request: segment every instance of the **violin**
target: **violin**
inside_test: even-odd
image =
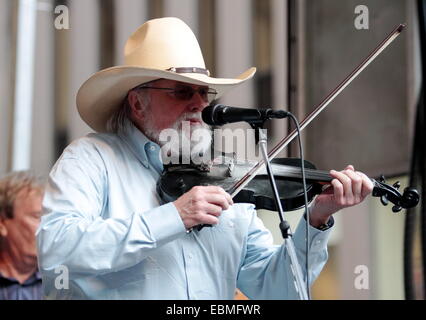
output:
[[[261,170],[243,189],[234,195],[236,182],[240,181],[246,172],[254,166],[253,162],[247,161],[242,162],[228,156],[221,156],[208,163],[184,165],[167,165],[157,183],[157,191],[164,203],[174,201],[195,186],[205,186],[210,185],[219,186],[232,195],[235,203],[253,203],[257,209],[263,209],[277,211],[275,200],[270,186],[266,169]],[[271,161],[272,168],[276,181],[277,187],[280,192],[280,200],[284,211],[290,211],[302,208],[305,204],[301,170],[301,160],[297,158],[278,158]],[[414,188],[406,187],[402,194],[399,190],[401,184],[397,182],[392,185],[386,184],[383,175],[378,181],[370,178],[374,185],[372,197],[380,197],[382,204],[386,205],[390,202],[394,204],[391,211],[398,212],[402,209],[412,208],[419,203],[419,194]],[[308,201],[311,202],[316,195],[320,194],[323,190],[334,178],[326,171],[317,170],[314,164],[305,160],[304,162]]]
[[[265,168],[263,159],[255,164],[248,161],[238,161],[233,157],[220,156],[207,163],[183,165],[166,165],[164,170],[157,184],[157,191],[162,201],[166,203],[174,201],[194,186],[213,185],[220,186],[230,193],[235,202],[254,203],[257,209],[277,210],[276,205]],[[299,133],[295,129],[286,137],[279,142],[267,155],[271,162],[272,170],[276,178],[277,185],[280,195],[280,201],[285,211],[290,211],[300,208],[305,205],[300,159],[274,159]],[[401,23],[326,97],[300,124],[300,132],[317,116],[387,47],[398,37],[406,26]],[[385,180],[382,176],[379,180],[371,179],[374,186],[372,194],[375,197],[380,197],[382,204],[386,205],[390,202],[394,204],[392,208],[393,212],[398,212],[402,209],[414,208],[419,202],[419,193],[413,188],[405,188],[402,194],[399,190],[400,186],[399,181],[391,186]],[[308,161],[304,161],[306,177],[308,198],[308,203],[317,195],[323,191],[324,186],[329,184],[333,178],[327,172],[317,170],[313,164]]]

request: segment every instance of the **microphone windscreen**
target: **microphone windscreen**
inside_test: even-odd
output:
[[[213,105],[215,106],[210,105],[203,109],[202,114],[202,119],[206,124],[211,125],[216,125],[214,117],[215,112],[214,112],[217,107],[221,105]]]

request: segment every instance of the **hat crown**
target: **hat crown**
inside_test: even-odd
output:
[[[202,53],[197,40],[191,29],[182,21],[177,18],[168,17],[148,21],[137,29],[128,40],[125,46],[125,64],[108,68],[97,72],[84,82],[77,94],[77,107],[81,117],[90,127],[99,132],[107,131],[107,123],[110,118],[122,105],[128,91],[138,85],[162,78],[171,80],[199,85],[208,86],[217,91],[217,97],[221,96],[229,89],[244,82],[252,77],[257,69],[251,68],[234,78],[212,78],[206,69]]]
[[[190,67],[205,68],[205,62],[198,42],[194,34],[187,24],[178,18],[170,17],[164,18],[154,19],[147,22],[137,29],[128,40],[125,46],[125,64],[129,66],[136,66],[155,69],[164,70],[174,67]]]

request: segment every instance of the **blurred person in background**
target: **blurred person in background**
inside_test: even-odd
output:
[[[40,179],[27,171],[12,172],[0,179],[0,300],[38,300],[42,298],[42,291],[41,276],[38,271],[35,233],[40,222],[40,218],[42,209],[42,200],[44,187]]]

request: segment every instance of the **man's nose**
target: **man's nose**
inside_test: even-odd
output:
[[[204,108],[208,106],[209,104],[201,95],[198,91],[196,92],[195,92],[191,100],[191,102],[189,106],[188,107],[189,111],[194,112],[201,112]]]

